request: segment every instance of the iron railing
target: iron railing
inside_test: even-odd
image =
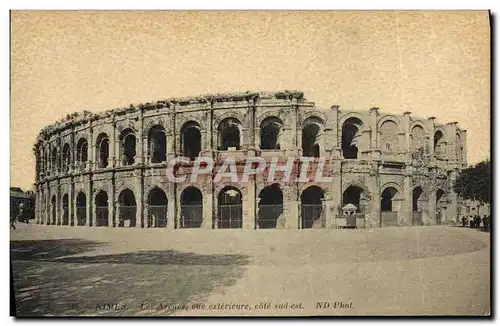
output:
[[[412,213],[412,225],[415,226],[419,226],[423,225],[422,216],[422,212],[414,211]]]
[[[397,226],[398,224],[398,212],[396,211],[382,211],[380,215],[380,220],[381,226]]]
[[[162,206],[150,205],[148,208],[148,227],[153,228],[163,228],[167,226],[167,206]]]
[[[118,210],[119,218],[119,227],[135,227],[136,225],[136,220],[137,206],[119,206]]]
[[[77,226],[81,226],[85,225],[86,219],[86,207],[76,207],[76,212]]]
[[[301,228],[326,228],[326,219],[323,213],[323,206],[320,204],[301,204],[301,216],[300,214],[301,222]]]
[[[259,229],[276,228],[278,224],[278,219],[283,213],[284,206],[281,204],[276,204],[272,205],[259,205],[258,209],[257,218],[257,225]]]
[[[203,205],[181,205],[179,225],[180,228],[197,228],[201,227],[203,216]]]
[[[69,225],[69,211],[68,206],[63,206],[62,211],[61,225]]]
[[[109,210],[107,206],[105,207],[98,207],[100,206],[96,207],[96,220],[95,218],[96,223],[95,227],[108,226],[109,224]]]
[[[242,204],[228,204],[226,205],[218,205],[217,228],[242,228]]]

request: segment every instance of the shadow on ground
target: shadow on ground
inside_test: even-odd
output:
[[[101,246],[106,245],[106,243],[102,242],[90,241],[78,239],[53,239],[49,240],[19,240],[10,242],[11,260],[50,260],[62,257],[69,256],[91,251]]]
[[[60,239],[62,240],[16,241],[11,242],[11,254],[16,301],[17,316],[39,316],[44,315],[69,316],[95,315],[100,316],[155,315],[169,315],[177,309],[189,308],[192,303],[203,302],[210,293],[215,290],[225,292],[226,288],[234,285],[244,272],[244,266],[249,263],[248,257],[243,255],[201,255],[170,250],[162,251],[145,251],[112,255],[67,257],[92,250],[103,243],[75,240]]]

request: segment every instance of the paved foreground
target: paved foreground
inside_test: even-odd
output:
[[[419,315],[488,315],[490,310],[490,233],[459,227],[384,228],[369,230],[211,230],[124,229],[29,225],[18,224],[18,229],[11,232],[11,254],[17,310],[19,316],[80,316],[217,315]]]

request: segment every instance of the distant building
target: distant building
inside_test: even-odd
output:
[[[17,187],[10,187],[10,217],[19,217],[20,208],[23,207],[23,219],[27,217],[28,218],[33,219],[34,217],[35,197],[34,193],[29,191],[25,192],[21,188]]]

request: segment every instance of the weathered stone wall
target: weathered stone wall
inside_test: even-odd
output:
[[[233,186],[242,194],[243,229],[256,229],[260,192],[270,184],[265,174],[259,174],[247,183],[235,183],[230,180],[215,182],[208,176],[198,182],[170,183],[166,177],[166,164],[171,158],[181,155],[182,129],[187,123],[197,123],[201,136],[201,156],[213,157],[216,162],[215,174],[226,156],[234,156],[241,170],[246,156],[277,157],[284,159],[303,156],[302,130],[313,123],[319,131],[316,140],[319,147],[319,156],[327,160],[326,171],[334,178],[330,184],[310,184],[277,182],[283,195],[283,212],[278,219],[277,228],[301,228],[301,193],[312,185],[324,189],[321,204],[326,228],[341,227],[344,222],[341,212],[343,194],[349,186],[359,187],[362,191],[360,204],[363,208],[365,228],[382,226],[380,202],[382,192],[389,187],[397,191],[393,199],[392,211],[397,213],[397,225],[412,225],[414,216],[421,216],[423,225],[446,221],[456,222],[459,212],[459,200],[452,190],[452,182],[458,170],[466,166],[466,131],[459,129],[456,122],[441,125],[432,117],[425,119],[413,117],[410,112],[399,115],[382,114],[377,107],[363,112],[342,110],[338,106],[322,109],[305,100],[302,93],[285,91],[273,93],[252,93],[220,95],[181,99],[173,99],[94,114],[87,112],[72,115],[42,130],[34,148],[37,162],[37,200],[36,215],[38,224],[63,224],[63,197],[68,195],[68,225],[76,225],[77,197],[79,193],[85,194],[85,226],[96,226],[95,197],[102,190],[108,195],[109,227],[116,227],[119,223],[119,194],[127,188],[133,192],[137,206],[135,227],[148,227],[149,195],[152,189],[162,189],[167,198],[167,228],[178,228],[180,215],[180,197],[183,190],[190,186],[198,188],[203,194],[203,228],[214,228],[218,207],[218,193],[226,187]],[[219,150],[221,136],[220,129],[226,118],[238,122],[241,149],[232,152]],[[260,130],[264,121],[269,118],[278,119],[281,125],[279,141],[280,149],[261,150]],[[152,163],[148,137],[152,126],[164,127],[166,143],[166,162]],[[344,159],[342,147],[344,124],[356,121],[357,131],[353,141],[358,149],[358,158]],[[136,140],[135,164],[123,165],[121,134],[127,130],[134,133]],[[98,140],[105,134],[109,140],[108,167],[99,168],[97,153]],[[88,158],[87,162],[78,162],[78,145],[84,140],[88,143]],[[65,171],[62,153],[64,146],[70,146],[69,168]],[[444,135],[439,140],[440,154],[435,153],[435,135],[438,130]],[[422,187],[422,195],[414,201],[413,190]],[[187,174],[192,166],[181,166]],[[435,220],[439,211],[441,221]]]

